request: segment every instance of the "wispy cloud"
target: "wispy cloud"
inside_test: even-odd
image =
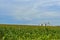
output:
[[[20,18],[20,15],[21,17],[29,17],[30,18],[31,17],[31,18],[45,17],[45,16],[48,16],[49,17],[50,16],[51,17],[51,16],[58,16],[58,14],[57,13],[59,12],[57,10],[59,10],[59,8],[58,9],[56,8],[56,5],[58,7],[60,6],[59,4],[59,0],[56,1],[56,0],[50,0],[50,1],[46,0],[44,1],[44,0],[41,1],[41,0],[34,0],[34,1],[28,3],[28,2],[26,2],[24,3],[24,2],[21,5],[14,5],[15,8],[14,9],[13,11],[14,13],[13,13],[13,16],[15,14],[15,17],[17,17],[18,18],[19,17]],[[50,9],[51,7],[55,7],[55,9],[54,8]],[[27,3],[25,6],[24,4]],[[55,15],[56,13],[57,15]],[[58,5],[57,4],[58,4]],[[56,9],[57,9],[57,10]],[[56,11],[55,10],[56,10]],[[38,17],[37,16],[38,16]]]
[[[60,13],[60,0],[0,0],[0,15],[8,15],[12,17],[13,19],[18,20],[25,20],[32,21],[32,23],[34,19],[39,19],[37,20],[41,21],[41,19],[45,19],[46,18],[48,20],[47,18],[53,18],[58,17],[56,18],[60,17],[59,15]]]

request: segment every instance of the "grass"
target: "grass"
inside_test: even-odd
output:
[[[45,26],[47,27],[41,26],[33,26],[29,25],[31,26],[27,25],[4,25],[0,24],[0,40],[60,40],[60,27],[58,26]]]

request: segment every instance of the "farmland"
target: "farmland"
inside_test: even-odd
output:
[[[0,24],[0,40],[59,40],[60,38],[60,27],[58,26],[38,26],[26,25],[8,25],[4,24],[6,25]]]

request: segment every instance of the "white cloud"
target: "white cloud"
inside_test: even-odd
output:
[[[21,2],[25,1],[26,2],[31,1],[33,0],[12,0],[16,2]]]
[[[47,11],[49,12],[44,12],[42,16],[49,17],[56,17],[60,15],[56,13],[58,12],[53,12],[49,11],[51,12]]]
[[[31,20],[35,18],[42,18],[42,17],[55,17],[55,16],[58,16],[57,12],[54,12],[52,11],[53,12],[49,11],[47,9],[43,9],[44,7],[49,7],[54,5],[57,5],[60,6],[60,0],[34,0],[32,1],[32,0],[12,0],[12,3],[11,2],[8,4],[8,6],[7,6],[7,4],[3,5],[3,3],[2,4],[3,6],[5,6],[8,7],[11,12],[10,15],[16,19],[18,20],[22,20],[25,19],[25,20]],[[14,4],[14,2],[18,2]],[[20,3],[21,1],[22,3]],[[17,4],[17,3],[19,3]],[[0,3],[1,4],[1,3]],[[39,9],[40,8],[40,9]],[[39,9],[39,10],[38,9]]]

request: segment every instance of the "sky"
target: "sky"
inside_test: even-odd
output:
[[[0,24],[38,24],[50,22],[51,25],[60,25],[60,0],[0,0]]]

